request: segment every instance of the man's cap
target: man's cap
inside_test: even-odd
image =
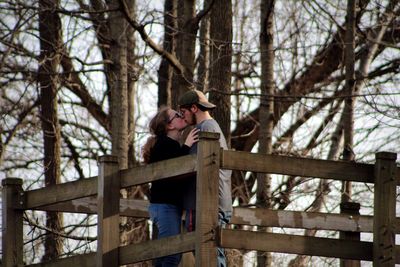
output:
[[[216,107],[217,106],[213,104],[208,101],[203,92],[202,92],[198,90],[192,90],[185,92],[180,98],[178,102],[178,103],[180,107],[186,106],[190,106],[194,104],[196,104],[208,109],[212,109]]]

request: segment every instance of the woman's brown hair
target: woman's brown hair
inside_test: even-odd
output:
[[[159,136],[167,135],[167,127],[169,120],[169,116],[168,111],[171,109],[168,107],[161,107],[157,113],[151,120],[149,124],[149,128],[151,136],[148,138],[145,144],[142,149],[143,158],[145,163],[148,163],[150,159],[151,150],[155,144]]]

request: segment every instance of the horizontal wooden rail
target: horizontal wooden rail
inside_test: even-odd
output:
[[[351,180],[361,182],[372,182],[374,166],[368,164],[321,160],[271,155],[262,155],[254,153],[231,151],[222,151],[221,168],[250,171],[314,177],[325,178],[329,178],[341,180]],[[144,166],[140,166],[120,171],[121,179],[121,188],[125,188],[175,176],[181,176],[192,175],[197,170],[195,154],[155,163]],[[36,209],[40,207],[66,201],[92,196],[97,194],[97,177],[89,178],[28,191],[25,191],[23,209]],[[398,184],[400,185],[400,168],[398,168],[397,173]]]
[[[271,227],[294,228],[320,230],[333,230],[342,231],[365,232],[372,232],[373,222],[373,217],[365,215],[353,215],[311,212],[292,211],[257,208],[234,207],[232,217],[230,223],[241,225],[253,225]],[[86,197],[88,198],[77,199],[52,205],[39,207],[37,210],[93,214],[97,214],[97,199],[94,197]],[[148,209],[149,202],[146,200],[126,199],[120,199],[120,215],[130,217],[145,218],[149,218]],[[400,218],[396,218],[396,233],[400,234]]]
[[[189,155],[187,156],[180,157],[145,165],[123,170],[120,171],[121,179],[121,188],[124,188],[137,185],[148,183],[153,181],[171,177],[179,176],[187,174],[193,174],[196,170],[196,155]]]
[[[347,162],[302,158],[273,155],[261,155],[261,154],[238,151],[223,150],[221,160],[221,168],[226,169],[260,172],[278,174],[333,179],[345,181],[353,181],[367,183],[374,183],[374,165],[370,164]]]
[[[195,250],[195,232],[191,232],[183,234],[165,238],[143,242],[138,244],[134,244],[125,246],[119,248],[119,265],[123,265],[143,261],[149,260],[173,254],[186,252]]]
[[[143,184],[162,179],[178,176],[182,176],[182,178],[189,174],[193,174],[196,170],[196,159],[195,155],[189,155],[187,156],[181,157],[155,163],[123,170],[120,171],[121,179],[121,188],[126,188],[131,186]],[[25,191],[24,203],[22,207],[24,209],[36,209],[40,207],[81,198],[92,196],[97,194],[97,177],[92,177],[90,178],[64,183],[42,188],[28,191]]]
[[[93,252],[91,253],[83,254],[69,257],[65,258],[57,259],[52,261],[39,263],[37,264],[26,265],[26,267],[76,267],[80,266],[91,267],[95,267],[96,265],[96,254],[97,253]]]
[[[335,214],[331,213],[309,212],[290,211],[280,210],[274,210],[262,208],[255,208],[233,207],[233,214],[230,223],[232,224],[245,225],[253,225],[269,227],[296,228],[302,229],[319,230],[350,231],[349,232],[373,232],[373,216],[361,215]],[[400,234],[400,218],[396,218],[396,233]]]
[[[372,232],[373,228],[373,216],[360,216],[341,214],[322,213],[312,212],[284,211],[285,210],[274,210],[259,208],[246,208],[236,207],[233,211],[233,215],[230,224],[250,225],[254,225],[270,227],[297,228],[303,229],[324,230],[350,231],[359,232]]]
[[[25,191],[25,202],[23,206],[24,209],[34,209],[42,206],[75,199],[92,196],[97,194],[97,177],[93,177],[85,179],[55,185],[29,191]]]
[[[254,225],[270,227],[295,228],[305,229],[324,230],[350,231],[359,232],[372,232],[373,217],[364,215],[352,215],[327,213],[274,210],[259,208],[234,207],[232,217],[230,223],[242,225]],[[39,207],[37,210],[93,214],[97,214],[97,199],[93,197],[86,197],[88,198],[77,199],[52,205]],[[149,218],[148,209],[149,202],[145,200],[127,199],[120,199],[120,215],[130,217],[145,218]],[[396,218],[396,233],[400,234],[400,218]]]
[[[34,210],[51,211],[56,211],[63,212],[76,213],[97,214],[97,197],[84,197],[86,198],[76,199],[69,201],[62,202],[52,205],[42,206]],[[147,200],[129,199],[120,199],[120,216],[132,217],[143,218],[149,218],[148,209],[149,203]]]
[[[195,247],[195,232],[192,232],[183,234],[165,238],[143,242],[142,243],[129,245],[119,247],[119,265],[123,265],[133,263],[149,260],[168,255],[193,251]],[[84,254],[55,260],[53,261],[29,265],[26,267],[68,267],[75,266],[96,267],[96,252],[92,253]]]
[[[241,230],[220,229],[219,236],[219,246],[226,248],[232,248],[250,250],[254,250],[284,253],[306,255],[338,258],[358,260],[372,261],[373,244],[370,242],[365,242],[349,240],[344,240],[325,238],[279,234]]]

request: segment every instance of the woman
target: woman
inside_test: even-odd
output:
[[[143,148],[143,155],[145,163],[150,163],[173,158],[189,154],[190,147],[198,140],[198,130],[194,129],[189,133],[182,147],[178,141],[181,137],[182,130],[188,126],[181,114],[170,108],[165,107],[160,110],[150,122],[149,127],[152,135]],[[165,179],[153,182],[150,191],[150,202],[149,211],[151,220],[157,225],[158,231],[158,238],[171,236],[179,234],[181,229],[182,205],[183,194],[182,191],[182,182],[178,179]],[[181,259],[181,254],[177,254],[155,259],[155,266],[178,266]]]

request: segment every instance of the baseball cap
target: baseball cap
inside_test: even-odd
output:
[[[180,107],[185,106],[190,106],[194,104],[196,104],[208,109],[212,109],[216,107],[217,106],[213,104],[208,101],[203,92],[202,92],[198,90],[192,90],[185,92],[179,99],[178,103]]]

